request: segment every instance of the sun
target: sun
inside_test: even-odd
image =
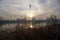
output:
[[[32,14],[27,14],[27,17],[32,18],[35,16]]]
[[[34,15],[34,11],[30,10],[32,11],[28,11],[26,14],[26,16],[32,18]]]
[[[30,14],[29,17],[32,18],[33,16],[33,14]]]

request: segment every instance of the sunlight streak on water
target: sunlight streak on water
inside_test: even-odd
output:
[[[32,24],[31,26],[30,24],[30,28],[33,28]]]
[[[9,31],[7,32],[15,31],[17,28],[22,29],[34,28],[36,28],[45,27],[46,25],[46,23],[38,24],[34,24],[30,23],[24,24],[20,23],[22,24],[16,24],[18,23],[14,24],[4,24],[0,25],[0,31]]]

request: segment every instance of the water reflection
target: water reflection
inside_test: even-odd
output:
[[[0,27],[0,31],[5,31],[9,32],[19,30],[17,29],[22,29],[33,28],[38,28],[42,26],[44,26],[42,27],[46,26],[46,23],[37,23],[39,24],[28,23],[24,24],[26,23],[13,23],[11,24],[1,24]]]
[[[30,24],[30,28],[33,28],[32,24],[31,26]]]

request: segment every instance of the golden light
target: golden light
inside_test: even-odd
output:
[[[32,18],[34,15],[34,11],[28,11],[26,14],[26,16]]]
[[[30,28],[33,28],[32,24],[31,26],[30,24]]]
[[[29,14],[31,15],[28,17],[32,18],[33,16],[33,14]]]

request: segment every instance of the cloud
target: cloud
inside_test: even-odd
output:
[[[50,16],[48,15],[55,14],[59,19],[60,15],[59,17],[60,13],[60,0],[39,0],[38,2],[40,6],[42,9],[43,12],[44,10],[43,16],[42,14],[43,18],[47,18],[44,16]],[[41,16],[41,15],[40,14],[40,16]]]
[[[41,5],[39,6],[43,7],[44,12],[46,9],[46,11],[53,10],[59,8],[60,8],[60,5],[57,0],[48,0],[44,1],[47,2],[42,4],[40,2]]]
[[[37,15],[45,14],[46,15],[53,14],[57,14],[57,17],[60,13],[60,0],[1,0],[0,3],[0,14],[4,13],[3,14],[3,15],[7,14],[5,13],[12,14],[24,15],[28,12],[26,11],[30,11],[29,4],[31,4],[32,8],[31,7],[31,11],[35,11],[36,16]],[[44,16],[45,15],[43,15],[43,16]]]

